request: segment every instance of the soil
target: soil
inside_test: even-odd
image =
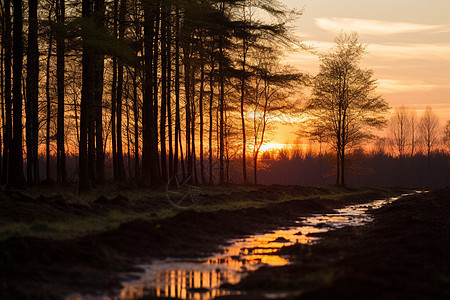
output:
[[[322,238],[317,244],[311,246],[297,245],[281,248],[280,254],[288,255],[293,263],[282,267],[264,267],[250,274],[236,286],[228,288],[239,289],[244,295],[227,298],[252,299],[263,299],[267,296],[271,298],[298,299],[450,299],[450,190],[446,189],[423,194],[410,195],[372,212],[375,221],[367,225],[356,227],[349,227],[315,235]]]
[[[314,213],[321,213],[353,203],[361,203],[385,196],[386,190],[373,189],[372,192],[361,193],[339,198],[328,199],[315,197],[307,199],[278,202],[259,208],[254,207],[236,210],[220,210],[208,212],[200,212],[193,210],[184,211],[170,218],[151,220],[136,220],[122,224],[116,229],[72,239],[51,239],[14,236],[0,242],[0,299],[60,299],[73,292],[90,293],[101,291],[117,291],[127,272],[136,271],[135,266],[137,262],[166,257],[199,257],[214,252],[230,238],[272,230],[282,226],[294,225],[298,217]],[[33,198],[21,193],[15,193],[8,195],[0,195],[0,224],[5,223],[12,219],[30,222],[43,219],[48,220],[61,220],[75,216],[79,217],[100,215],[112,207],[127,211],[131,210],[140,211],[151,210],[153,205],[158,206],[165,205],[162,199],[145,199],[131,203],[121,195],[113,200],[101,197],[88,205],[77,203],[68,203],[58,196]],[[270,186],[247,192],[240,192],[210,196],[204,195],[204,202],[214,204],[227,201],[231,197],[238,199],[276,199],[287,193],[299,195],[318,195],[327,193],[327,189],[317,188]],[[345,192],[351,193],[357,190],[349,189]]]

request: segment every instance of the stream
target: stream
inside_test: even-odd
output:
[[[214,299],[215,297],[229,295],[238,292],[220,288],[224,284],[236,284],[249,272],[254,271],[262,266],[280,266],[289,264],[289,257],[280,256],[276,252],[282,247],[298,243],[309,244],[316,242],[319,238],[308,235],[312,233],[324,232],[348,226],[361,226],[373,220],[369,212],[370,210],[379,208],[401,197],[395,197],[362,204],[350,205],[340,209],[336,209],[334,213],[320,214],[315,214],[308,217],[298,218],[296,227],[285,227],[268,233],[258,234],[231,240],[215,254],[209,257],[197,259],[176,259],[170,258],[163,260],[156,260],[149,264],[139,265],[145,272],[134,274],[139,279],[122,282],[123,289],[116,296],[96,295],[87,295],[73,294],[68,296],[66,300],[87,300],[138,299],[143,297],[160,298],[195,299],[203,300]]]

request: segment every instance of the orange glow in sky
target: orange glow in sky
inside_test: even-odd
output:
[[[318,52],[327,52],[331,47],[334,36],[341,31],[349,32],[354,31],[359,32],[360,42],[367,45],[367,53],[361,63],[363,67],[373,69],[379,84],[378,92],[384,97],[393,108],[403,105],[416,109],[419,116],[428,104],[439,116],[442,125],[450,118],[450,0],[373,0],[282,0],[288,7],[303,10],[303,14],[295,23],[297,34],[306,45],[314,47]],[[286,63],[296,66],[300,70],[315,75],[319,68],[318,56],[302,51],[286,55]],[[284,143],[295,139],[295,126],[280,126],[271,139],[271,143]]]

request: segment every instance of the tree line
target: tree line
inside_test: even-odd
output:
[[[405,106],[398,106],[394,111],[389,123],[389,133],[388,140],[382,141],[388,145],[384,145],[392,149],[395,154],[402,158],[407,156],[412,157],[421,151],[428,157],[437,149],[440,147],[442,148],[449,147],[450,135],[450,121],[448,121],[444,130],[441,127],[438,115],[433,111],[431,106],[427,106],[420,117],[418,115],[415,109],[412,109]]]
[[[105,184],[109,162],[115,182],[133,181],[146,186],[159,186],[175,178],[202,184],[225,183],[230,161],[238,152],[242,159],[242,180],[248,183],[248,149],[252,149],[255,182],[258,156],[271,112],[288,110],[294,107],[289,92],[305,79],[303,75],[280,64],[282,52],[298,43],[288,28],[289,22],[300,15],[275,0],[170,0],[91,0],[75,1],[71,0],[19,1],[1,0],[1,117],[1,182],[17,188],[51,179],[65,185],[74,178],[67,174],[67,156],[78,157],[76,176],[80,191],[89,190],[92,186]],[[52,173],[52,157],[56,155],[56,178]],[[45,177],[41,175],[40,160],[45,160]]]
[[[1,182],[10,186],[21,187],[54,180],[62,184],[77,182],[81,192],[111,180],[115,182],[155,187],[180,181],[198,184],[223,184],[231,180],[231,164],[239,168],[242,183],[258,183],[258,163],[271,121],[279,115],[297,111],[303,118],[301,133],[320,144],[327,143],[334,154],[336,184],[345,185],[349,153],[375,137],[374,129],[381,129],[389,123],[385,116],[389,108],[385,100],[376,93],[377,82],[371,69],[363,69],[358,65],[366,50],[355,33],[337,35],[331,52],[320,55],[320,71],[314,76],[303,74],[281,63],[283,54],[301,44],[290,30],[290,23],[302,14],[289,10],[278,0],[111,0],[73,0],[19,1],[1,0],[1,8],[1,126]],[[415,131],[403,129],[401,111],[397,109],[391,121],[391,137],[401,156],[408,151],[415,152]],[[418,125],[429,156],[435,144],[434,121],[432,111],[427,109]],[[311,93],[302,106],[297,103],[297,89],[308,86]],[[77,160],[76,166],[68,175],[68,158]]]
[[[433,150],[429,157],[423,151],[417,151],[413,157],[408,156],[400,157],[392,152],[387,145],[385,153],[382,148],[376,148],[364,151],[360,149],[355,149],[347,155],[347,171],[346,180],[348,185],[365,186],[406,187],[415,188],[434,188],[447,186],[450,179],[448,169],[449,151],[442,148],[437,148]],[[309,146],[299,146],[293,145],[288,148],[264,152],[261,157],[261,164],[265,166],[259,170],[260,182],[264,184],[279,184],[315,186],[331,185],[335,183],[336,168],[335,163],[335,153],[328,151],[318,152],[318,145],[313,145],[311,152]],[[235,173],[234,178],[238,178],[239,174]]]

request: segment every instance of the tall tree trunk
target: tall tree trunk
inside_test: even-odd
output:
[[[258,184],[257,171],[258,167],[257,169],[258,158],[257,160],[258,154],[258,152],[256,152],[253,159],[254,159],[254,184],[256,185]]]
[[[186,106],[185,104],[186,120],[186,126],[185,130],[186,136],[186,149],[187,171],[187,178],[191,182],[193,174],[193,165],[191,151],[191,104],[190,77],[191,69],[189,59],[190,61],[190,55],[188,52],[190,47],[185,47],[184,52],[184,63],[185,77],[184,81],[185,89],[185,98]]]
[[[96,167],[96,183],[101,185],[105,183],[105,156],[103,144],[103,88],[104,82],[103,78],[104,74],[104,56],[99,54],[96,58],[95,85],[95,118],[95,135]]]
[[[78,145],[79,145],[80,141],[80,132],[79,119],[78,110],[77,105],[78,107],[77,97],[73,97],[74,116],[75,122],[76,140]],[[76,80],[74,77],[73,82],[74,85]]]
[[[131,143],[130,138],[131,140],[130,131],[130,107],[128,104],[129,97],[128,96],[128,88],[127,90],[126,97],[125,97],[127,105],[126,106],[126,126],[127,146],[127,160],[128,174],[131,175],[131,147],[130,145]]]
[[[212,185],[213,183],[213,171],[212,148],[213,126],[213,110],[214,88],[214,73],[215,63],[213,53],[212,51],[211,56],[211,68],[209,76],[210,91],[209,108],[209,184]]]
[[[219,35],[219,82],[220,86],[219,105],[218,111],[220,116],[219,119],[219,181],[221,185],[225,182],[224,165],[224,146],[225,148],[224,139],[224,113],[225,105],[224,101],[225,95],[224,60],[223,37]],[[224,13],[225,5],[222,0],[220,10],[222,14]]]
[[[342,133],[341,138],[342,136],[341,145],[341,170],[340,168],[341,174],[341,180],[340,184],[345,187],[345,153],[346,149],[347,133],[347,125],[346,127],[347,120],[346,109],[344,109],[342,120],[342,130],[341,128]]]
[[[340,179],[341,155],[341,132],[340,130],[341,126],[339,122],[338,126],[337,139],[336,159],[336,169],[337,167],[336,174],[336,185],[340,185]]]
[[[152,128],[151,128],[153,116],[152,109],[153,94],[152,91],[152,80],[153,76],[152,71],[152,56],[153,52],[152,48],[153,40],[153,17],[151,11],[150,2],[143,2],[144,20],[144,71],[143,94],[143,110],[142,123],[143,139],[142,162],[142,182],[147,185],[149,185],[151,181],[151,154],[150,156],[151,148],[151,134]]]
[[[225,85],[224,81],[223,58],[223,52],[222,45],[220,42],[220,49],[219,47],[221,57],[219,61],[219,81],[220,85],[219,108],[219,112],[220,116],[219,123],[219,181],[221,185],[225,182],[224,165],[224,129],[225,131],[224,124],[224,107]]]
[[[58,98],[57,131],[57,181],[65,185],[67,183],[65,151],[65,142],[64,123],[65,119],[64,115],[65,113],[64,109],[65,102],[64,98],[65,90],[65,31],[64,27],[65,23],[65,0],[57,0],[57,6],[56,10],[57,16],[57,22],[60,30],[56,36],[57,66],[57,91]]]
[[[112,96],[111,103],[111,128],[112,150],[113,168],[113,172],[114,180],[117,181],[118,179],[118,170],[117,151],[116,128],[116,116],[117,94],[117,58],[114,55],[112,65],[112,77],[111,98]],[[118,0],[114,0],[114,6],[113,10],[114,18],[114,23],[113,27],[114,34],[114,38],[117,38],[118,32]]]
[[[179,140],[181,144],[180,133],[180,125],[181,127],[180,120],[180,16],[179,9],[180,8],[176,7],[176,26],[175,31],[176,36],[175,45],[175,119],[174,148],[175,146],[174,153],[174,160],[173,164],[174,168],[173,172],[175,176],[178,176],[178,169],[179,151],[178,153],[179,145]]]
[[[248,50],[247,42],[245,38],[243,38],[243,53],[242,68],[241,87],[240,110],[241,117],[242,135],[242,168],[244,185],[248,182],[247,178],[246,159],[246,145],[247,147],[246,138],[246,133],[244,113],[244,106],[246,87],[246,68],[247,48]]]
[[[124,68],[122,59],[119,58],[118,65],[117,95],[117,129],[116,127],[117,133],[116,137],[117,139],[117,168],[118,175],[117,180],[122,183],[125,179],[124,165],[123,154],[122,129],[122,109],[123,87],[123,73]],[[123,42],[124,38],[126,17],[126,0],[121,0],[119,12],[119,41]]]
[[[186,170],[185,160],[184,160],[182,144],[181,138],[181,134],[179,135],[179,139],[180,157],[180,161],[182,173],[182,178],[186,178],[187,177]]]
[[[46,180],[49,181],[51,180],[50,167],[50,159],[51,161],[50,152],[50,145],[51,127],[50,129],[51,121],[51,107],[50,84],[50,69],[52,53],[53,37],[53,33],[50,29],[49,35],[48,52],[46,66],[46,88],[45,86],[46,94]],[[49,21],[51,17],[49,14]]]
[[[4,90],[5,112],[5,123],[3,137],[3,174],[2,178],[4,183],[9,183],[9,174],[10,156],[12,133],[12,110],[11,87],[11,49],[12,45],[11,36],[11,16],[10,12],[11,6],[10,0],[4,0],[4,31],[2,35],[2,46],[4,49],[5,58],[4,59]]]
[[[90,86],[90,103],[87,109],[88,119],[88,173],[90,184],[92,187],[96,182],[97,175],[96,170],[96,148],[95,141],[96,143],[95,128],[95,108],[91,109],[95,106],[95,90],[96,86],[95,84],[96,74],[95,70],[97,61],[96,60],[95,55],[92,51],[90,59],[90,68],[91,70],[89,76],[91,81]]]
[[[139,182],[140,178],[139,152],[139,119],[138,98],[137,75],[138,70],[135,67],[133,74],[133,104],[134,126],[134,165],[135,163],[134,170],[135,168],[134,174],[136,183]]]
[[[156,0],[154,4],[154,13],[155,19],[154,28],[155,36],[154,34],[153,65],[153,114],[152,127],[153,131],[152,135],[152,161],[154,162],[155,172],[154,178],[152,179],[154,185],[159,185],[161,181],[161,177],[160,158],[158,152],[158,98],[159,94],[158,79],[159,43],[160,34],[161,8],[161,0]]]
[[[13,19],[14,23],[13,30],[13,89],[12,88],[13,96],[13,132],[11,156],[9,171],[10,175],[10,185],[17,187],[23,187],[25,182],[23,171],[23,162],[22,139],[23,135],[22,128],[22,86],[21,82],[23,62],[23,47],[22,36],[23,26],[22,1],[17,0],[13,0]]]
[[[336,155],[336,181],[335,185],[337,185],[337,187],[340,183],[340,166],[341,162],[340,161],[340,150],[337,150]]]
[[[345,186],[345,154],[345,149],[346,148],[342,147],[341,162],[341,178],[340,185]]]
[[[2,40],[0,41],[1,45],[0,52],[0,89],[1,97],[0,95],[1,109],[1,119],[2,133],[0,130],[0,184],[5,184],[4,180],[2,168],[3,166],[1,162],[2,160],[2,146],[4,150],[5,141],[2,138],[2,134],[5,130],[5,102],[4,75],[3,77],[4,71],[4,49],[3,42],[4,44],[5,25],[4,14],[2,10],[0,22],[1,30],[1,34]]]
[[[169,171],[169,178],[172,178],[174,175],[174,164],[173,143],[172,117],[171,91],[172,89],[171,79],[172,81],[172,53],[171,49],[172,45],[172,30],[171,25],[172,19],[171,17],[172,9],[173,8],[169,7],[166,25],[167,25],[167,34],[166,38],[167,48],[167,93],[167,109],[168,135]]]
[[[38,132],[38,91],[39,69],[38,34],[37,5],[38,0],[28,0],[28,12],[29,16],[28,21],[28,37],[27,60],[27,64],[26,95],[27,99],[26,106],[26,134],[27,156],[27,180],[28,184],[38,183],[39,179],[39,167],[37,154],[38,140],[37,134]]]
[[[94,83],[95,75],[93,71],[93,62],[94,64],[92,49],[89,47],[86,35],[85,33],[82,38],[83,38],[82,70],[82,82],[80,122],[80,132],[79,155],[79,190],[81,193],[90,189],[90,180],[92,177],[92,172],[87,168],[93,167],[93,163],[90,150],[88,154],[88,140],[90,144],[92,141],[90,137],[92,132],[92,122],[89,110],[92,106],[95,96],[95,90]],[[89,0],[82,0],[82,16],[87,22],[92,16],[92,2]]]
[[[154,77],[152,64],[154,60],[153,58],[155,54],[153,48],[154,40],[156,40],[155,36],[154,27],[155,17],[153,4],[147,2],[143,4],[145,22],[144,23],[144,47],[145,51],[144,58],[144,86],[143,109],[143,116],[142,120],[143,128],[143,140],[142,163],[142,177],[144,184],[150,184],[154,185],[158,184],[159,175],[158,166],[158,153],[154,151],[157,150],[157,135],[155,135],[154,122],[154,109],[153,105],[154,101],[153,88],[154,84],[153,83]]]
[[[192,154],[191,158],[192,160],[192,169],[193,181],[194,183],[198,183],[198,177],[196,165],[196,149],[195,138],[196,118],[196,114],[195,93],[196,95],[195,86],[195,73],[194,69],[192,69],[191,74],[191,79],[190,77],[191,83],[190,82],[191,90],[191,132],[192,150],[191,148]]]
[[[200,168],[201,182],[202,184],[206,184],[205,172],[204,163],[204,155],[203,151],[204,145],[203,141],[204,133],[204,129],[203,108],[204,86],[205,76],[205,72],[204,68],[205,66],[204,59],[204,55],[202,51],[201,56],[201,61],[200,80],[199,103],[200,128],[199,136],[200,138]]]
[[[104,74],[104,57],[103,53],[96,53],[95,60],[95,97],[94,101],[95,103],[95,128],[96,150],[96,183],[101,184],[105,184],[105,157],[103,145],[103,90],[104,82],[103,78]],[[105,0],[95,0],[95,17],[96,25],[100,30],[104,30],[105,22]]]
[[[161,173],[163,182],[167,182],[168,178],[167,165],[166,140],[166,120],[167,98],[167,70],[168,66],[167,59],[166,29],[167,17],[167,9],[165,4],[162,2],[161,21],[161,82],[161,86],[160,125],[160,133],[161,165]]]

